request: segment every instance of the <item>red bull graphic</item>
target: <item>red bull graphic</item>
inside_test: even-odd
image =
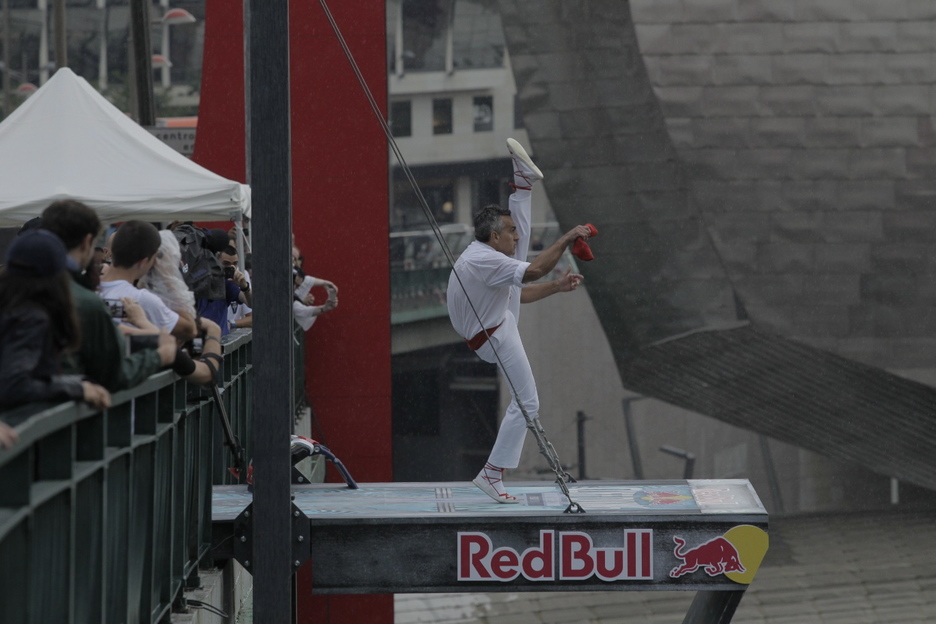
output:
[[[723,537],[716,537],[696,547],[683,551],[686,541],[678,536],[674,536],[674,541],[677,545],[673,554],[684,562],[670,571],[670,577],[674,579],[702,568],[710,576],[714,576],[728,572],[744,572],[745,568],[741,564],[737,549]]]
[[[640,491],[634,495],[634,499],[638,504],[646,506],[673,505],[694,501],[691,495],[678,492],[658,491]]]
[[[672,536],[676,546],[673,551],[674,556],[682,563],[669,571],[669,577],[674,579],[701,570],[711,577],[723,575],[738,583],[749,584],[757,570],[766,552],[769,540],[767,534],[759,528],[748,525],[739,525],[727,531],[724,535],[715,537],[694,547],[686,548],[687,540],[679,536]]]
[[[458,532],[458,581],[511,581],[521,576],[530,581],[554,581],[558,579],[566,581],[584,581],[594,577],[602,581],[641,580],[653,580],[652,529],[623,530],[624,547],[596,547],[590,535],[579,531],[557,532],[550,530],[540,530],[539,544],[520,552],[508,546],[496,547],[488,535],[480,532]]]

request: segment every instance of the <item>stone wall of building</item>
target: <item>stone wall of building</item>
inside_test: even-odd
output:
[[[936,367],[936,181],[936,138],[931,117],[936,79],[936,2],[837,0],[768,1],[758,0],[631,0],[630,5],[644,61],[679,157],[689,166],[692,191],[729,276],[756,326],[932,384]],[[634,478],[620,401],[630,395],[617,378],[612,356],[592,306],[565,296],[525,310],[521,330],[539,382],[543,421],[565,464],[577,464],[575,411],[585,410],[588,477]],[[646,478],[679,478],[683,463],[658,451],[664,443],[696,455],[696,478],[749,477],[771,511],[780,511],[768,478],[763,442],[756,435],[649,398],[631,403]],[[886,506],[891,496],[888,478],[774,441],[768,442],[785,511]],[[544,465],[529,440],[520,473],[538,476]],[[901,487],[897,496],[904,501],[927,493]]]
[[[936,141],[932,118],[936,61],[936,2],[929,0],[785,0],[631,0],[630,5],[644,61],[680,157],[689,164],[695,196],[731,278],[752,318],[763,327],[864,362],[893,369],[929,369],[936,360]]]

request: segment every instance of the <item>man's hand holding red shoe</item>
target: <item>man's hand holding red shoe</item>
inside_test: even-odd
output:
[[[594,255],[584,237],[578,237],[573,244],[572,252],[578,259],[585,261],[590,261],[594,259]],[[589,236],[592,237],[597,236],[598,232],[594,225],[590,224],[585,224],[585,227],[589,229],[590,233]]]

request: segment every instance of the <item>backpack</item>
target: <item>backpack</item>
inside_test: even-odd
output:
[[[184,280],[197,299],[212,300],[225,300],[225,279],[223,269],[220,263],[213,253],[206,246],[206,235],[205,230],[189,225],[179,225],[173,231],[180,245],[181,257],[180,269]]]

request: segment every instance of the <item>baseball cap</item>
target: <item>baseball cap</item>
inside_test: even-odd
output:
[[[206,237],[205,246],[214,253],[218,253],[224,251],[230,244],[230,240],[226,231],[222,229],[211,229],[206,232]]]
[[[64,245],[58,237],[47,230],[33,229],[25,232],[14,239],[7,251],[5,264],[7,272],[11,274],[36,277],[47,277],[57,274],[65,269],[67,253]]]

